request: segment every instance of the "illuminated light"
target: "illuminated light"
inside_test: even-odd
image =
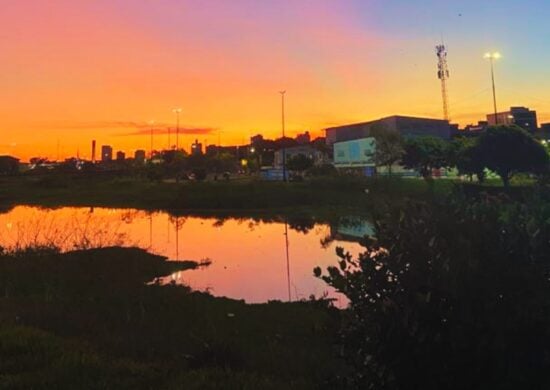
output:
[[[241,162],[241,166],[246,167],[248,165],[248,161],[246,159],[242,159]]]
[[[487,59],[499,59],[503,56],[498,52],[496,52],[490,53],[492,52],[488,52],[484,54],[484,58]]]

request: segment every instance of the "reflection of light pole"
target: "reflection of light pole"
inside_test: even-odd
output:
[[[179,217],[176,217],[175,227],[176,231],[176,260],[179,260]]]
[[[494,60],[501,58],[501,54],[497,52],[491,53],[489,52],[484,55],[484,58],[489,59],[490,63],[491,71],[492,86],[493,98],[494,112],[495,120],[495,124],[498,124],[497,108],[496,97],[495,83],[494,72]]]
[[[290,274],[290,268],[289,249],[288,228],[288,224],[286,218],[285,221],[285,234],[284,232],[285,238],[286,262],[287,264],[287,281],[288,299],[289,303],[291,300],[291,295]]]
[[[285,142],[285,96],[286,90],[278,92],[281,94],[281,101],[282,107],[281,105],[282,112],[281,110],[282,116],[282,141],[283,145],[282,149],[283,165],[283,181],[287,182],[286,181],[286,150],[284,142]]]
[[[180,149],[179,148],[179,130],[180,114],[182,111],[182,109],[180,108],[176,108],[172,110],[176,115],[177,119],[176,133],[176,150]]]
[[[149,235],[150,245],[149,250],[152,250],[153,242],[153,220],[152,211],[149,215]]]

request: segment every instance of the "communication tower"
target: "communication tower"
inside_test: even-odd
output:
[[[449,109],[447,87],[447,81],[449,78],[449,73],[447,61],[447,51],[445,45],[441,44],[436,46],[436,54],[438,58],[438,77],[441,81],[441,85],[443,104],[443,112],[445,120],[450,120],[449,113]]]

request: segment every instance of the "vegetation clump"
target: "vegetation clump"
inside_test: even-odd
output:
[[[214,297],[176,284],[153,282],[158,278],[198,266],[193,262],[172,262],[138,249],[115,247],[60,253],[50,249],[0,254],[0,389],[223,389],[315,389],[324,387],[344,366],[331,353],[330,341],[336,329],[338,312],[319,302],[286,304],[276,302],[260,305],[248,305],[242,301]]]
[[[404,211],[394,209],[377,219],[376,239],[371,239],[365,252],[355,259],[341,248],[338,252],[339,264],[324,273],[318,268],[314,273],[349,298],[350,304],[342,328],[343,353],[355,370],[347,384],[354,388],[379,389],[496,389],[543,388],[550,386],[550,376],[546,368],[550,362],[550,258],[550,208],[547,203],[534,200],[524,203],[514,202],[504,197],[489,197],[475,201],[457,196],[440,203],[410,202]]]

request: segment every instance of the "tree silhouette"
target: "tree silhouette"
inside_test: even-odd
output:
[[[549,157],[544,147],[527,132],[518,126],[513,125],[511,126],[496,126],[490,127],[479,137],[478,151],[485,166],[499,175],[505,188],[509,187],[509,182],[513,175],[519,172],[534,173],[541,173],[548,167]]]

